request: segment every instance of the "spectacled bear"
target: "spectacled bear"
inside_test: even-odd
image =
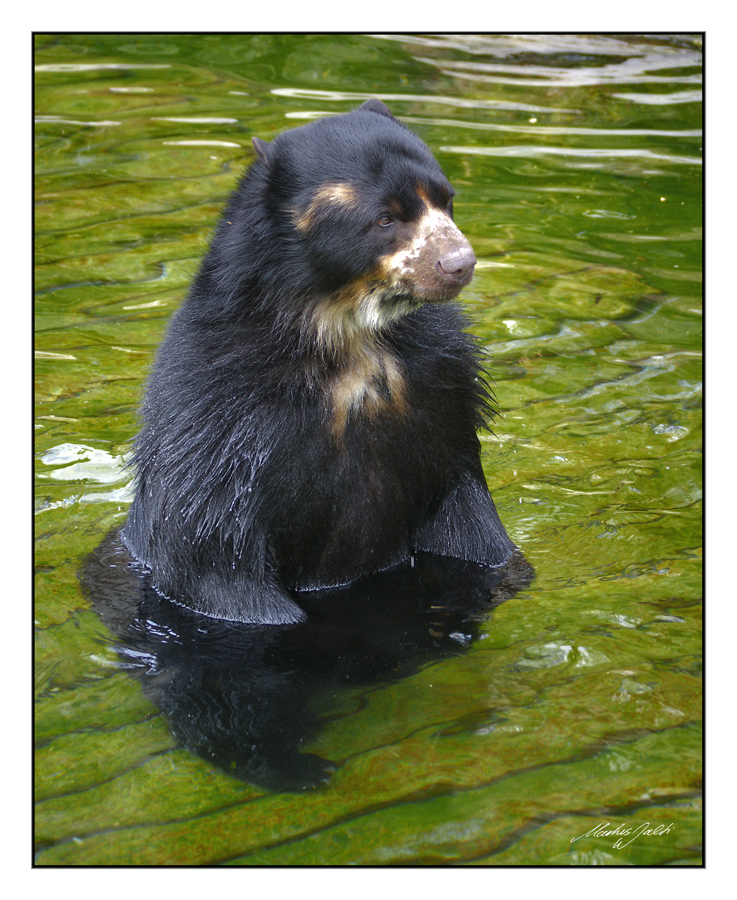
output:
[[[350,584],[363,576],[413,561],[415,553],[428,553],[497,568],[515,550],[496,512],[483,475],[477,433],[492,411],[477,344],[464,330],[467,321],[452,300],[472,278],[476,260],[470,244],[453,222],[452,188],[427,146],[376,99],[351,112],[323,118],[283,134],[270,143],[254,138],[257,157],[230,199],[187,298],[171,322],[152,369],[141,410],[142,428],[134,446],[135,495],[122,536],[131,554],[146,566],[157,592],[208,616],[245,623],[288,624],[304,619],[299,592]]]

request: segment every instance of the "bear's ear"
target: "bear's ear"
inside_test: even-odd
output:
[[[257,137],[253,137],[252,140],[253,145],[258,155],[264,163],[268,165],[271,152],[271,145],[268,143]]]
[[[364,103],[359,107],[359,110],[371,111],[385,116],[391,118],[395,118],[387,106],[381,101],[375,98],[371,98]]]

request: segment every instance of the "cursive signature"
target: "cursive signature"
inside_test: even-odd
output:
[[[601,837],[616,836],[616,840],[612,845],[614,849],[621,849],[627,846],[640,836],[655,836],[669,833],[673,826],[672,822],[667,825],[658,825],[652,826],[648,821],[635,827],[629,827],[623,823],[614,827],[608,822],[602,822],[594,828],[579,836],[572,838],[570,842],[572,843],[582,838],[591,837]]]

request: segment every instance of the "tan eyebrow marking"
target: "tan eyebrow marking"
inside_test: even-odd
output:
[[[313,195],[307,207],[303,210],[296,210],[294,216],[295,225],[300,232],[305,232],[312,228],[317,220],[335,206],[350,208],[354,208],[360,203],[360,195],[354,186],[345,182],[324,183]]]

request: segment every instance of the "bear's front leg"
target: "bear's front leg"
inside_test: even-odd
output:
[[[506,533],[482,476],[464,472],[450,487],[436,512],[419,530],[415,537],[415,550],[492,566],[501,566],[511,555],[516,547]]]
[[[266,573],[265,577],[254,577],[246,573],[238,573],[230,577],[214,569],[199,577],[190,589],[187,599],[187,605],[210,617],[248,624],[263,625],[278,625],[295,624],[304,620],[307,616],[272,574]]]

